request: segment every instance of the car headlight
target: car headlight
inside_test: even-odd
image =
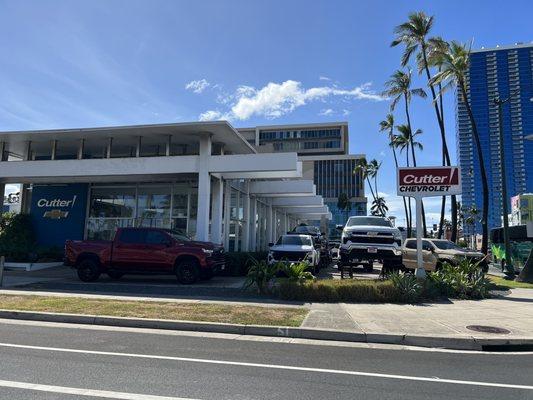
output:
[[[268,253],[268,257],[271,258],[273,258],[273,251],[269,251]]]
[[[313,252],[308,252],[306,256],[306,258],[311,259],[313,258]]]
[[[208,249],[202,248],[203,253],[207,256],[211,256],[213,254],[213,250],[212,249]]]
[[[403,239],[402,236],[401,232],[395,232],[394,235],[394,240],[398,240],[401,241]]]
[[[348,231],[347,233],[344,229],[341,234],[341,244],[344,243],[346,238],[348,238]]]

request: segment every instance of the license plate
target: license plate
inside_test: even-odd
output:
[[[378,232],[373,232],[371,231],[366,233],[368,234],[366,235],[371,236],[377,236],[378,234]]]
[[[368,253],[377,253],[378,249],[377,251],[377,248],[373,247],[368,247],[367,250]]]

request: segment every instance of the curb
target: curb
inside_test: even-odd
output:
[[[528,345],[533,345],[533,338],[478,338],[471,336],[456,337],[411,335],[380,333],[364,333],[311,328],[232,324],[224,323],[184,321],[119,317],[25,311],[0,310],[0,319],[10,319],[34,321],[78,324],[138,328],[219,333],[303,339],[334,341],[355,342],[373,344],[386,344],[459,350],[472,350],[479,351],[483,350],[483,346]]]

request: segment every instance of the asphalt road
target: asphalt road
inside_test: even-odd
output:
[[[313,342],[295,344],[275,340],[221,335],[88,327],[0,320],[0,399],[86,399],[97,398],[147,400],[192,399],[463,399],[533,399],[533,354],[499,354],[405,350],[321,344]]]

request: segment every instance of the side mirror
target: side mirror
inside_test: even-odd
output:
[[[274,245],[274,243],[270,242],[269,244],[268,242],[268,247],[273,247]]]
[[[344,228],[344,226],[342,225],[336,225],[336,230],[342,231]]]

